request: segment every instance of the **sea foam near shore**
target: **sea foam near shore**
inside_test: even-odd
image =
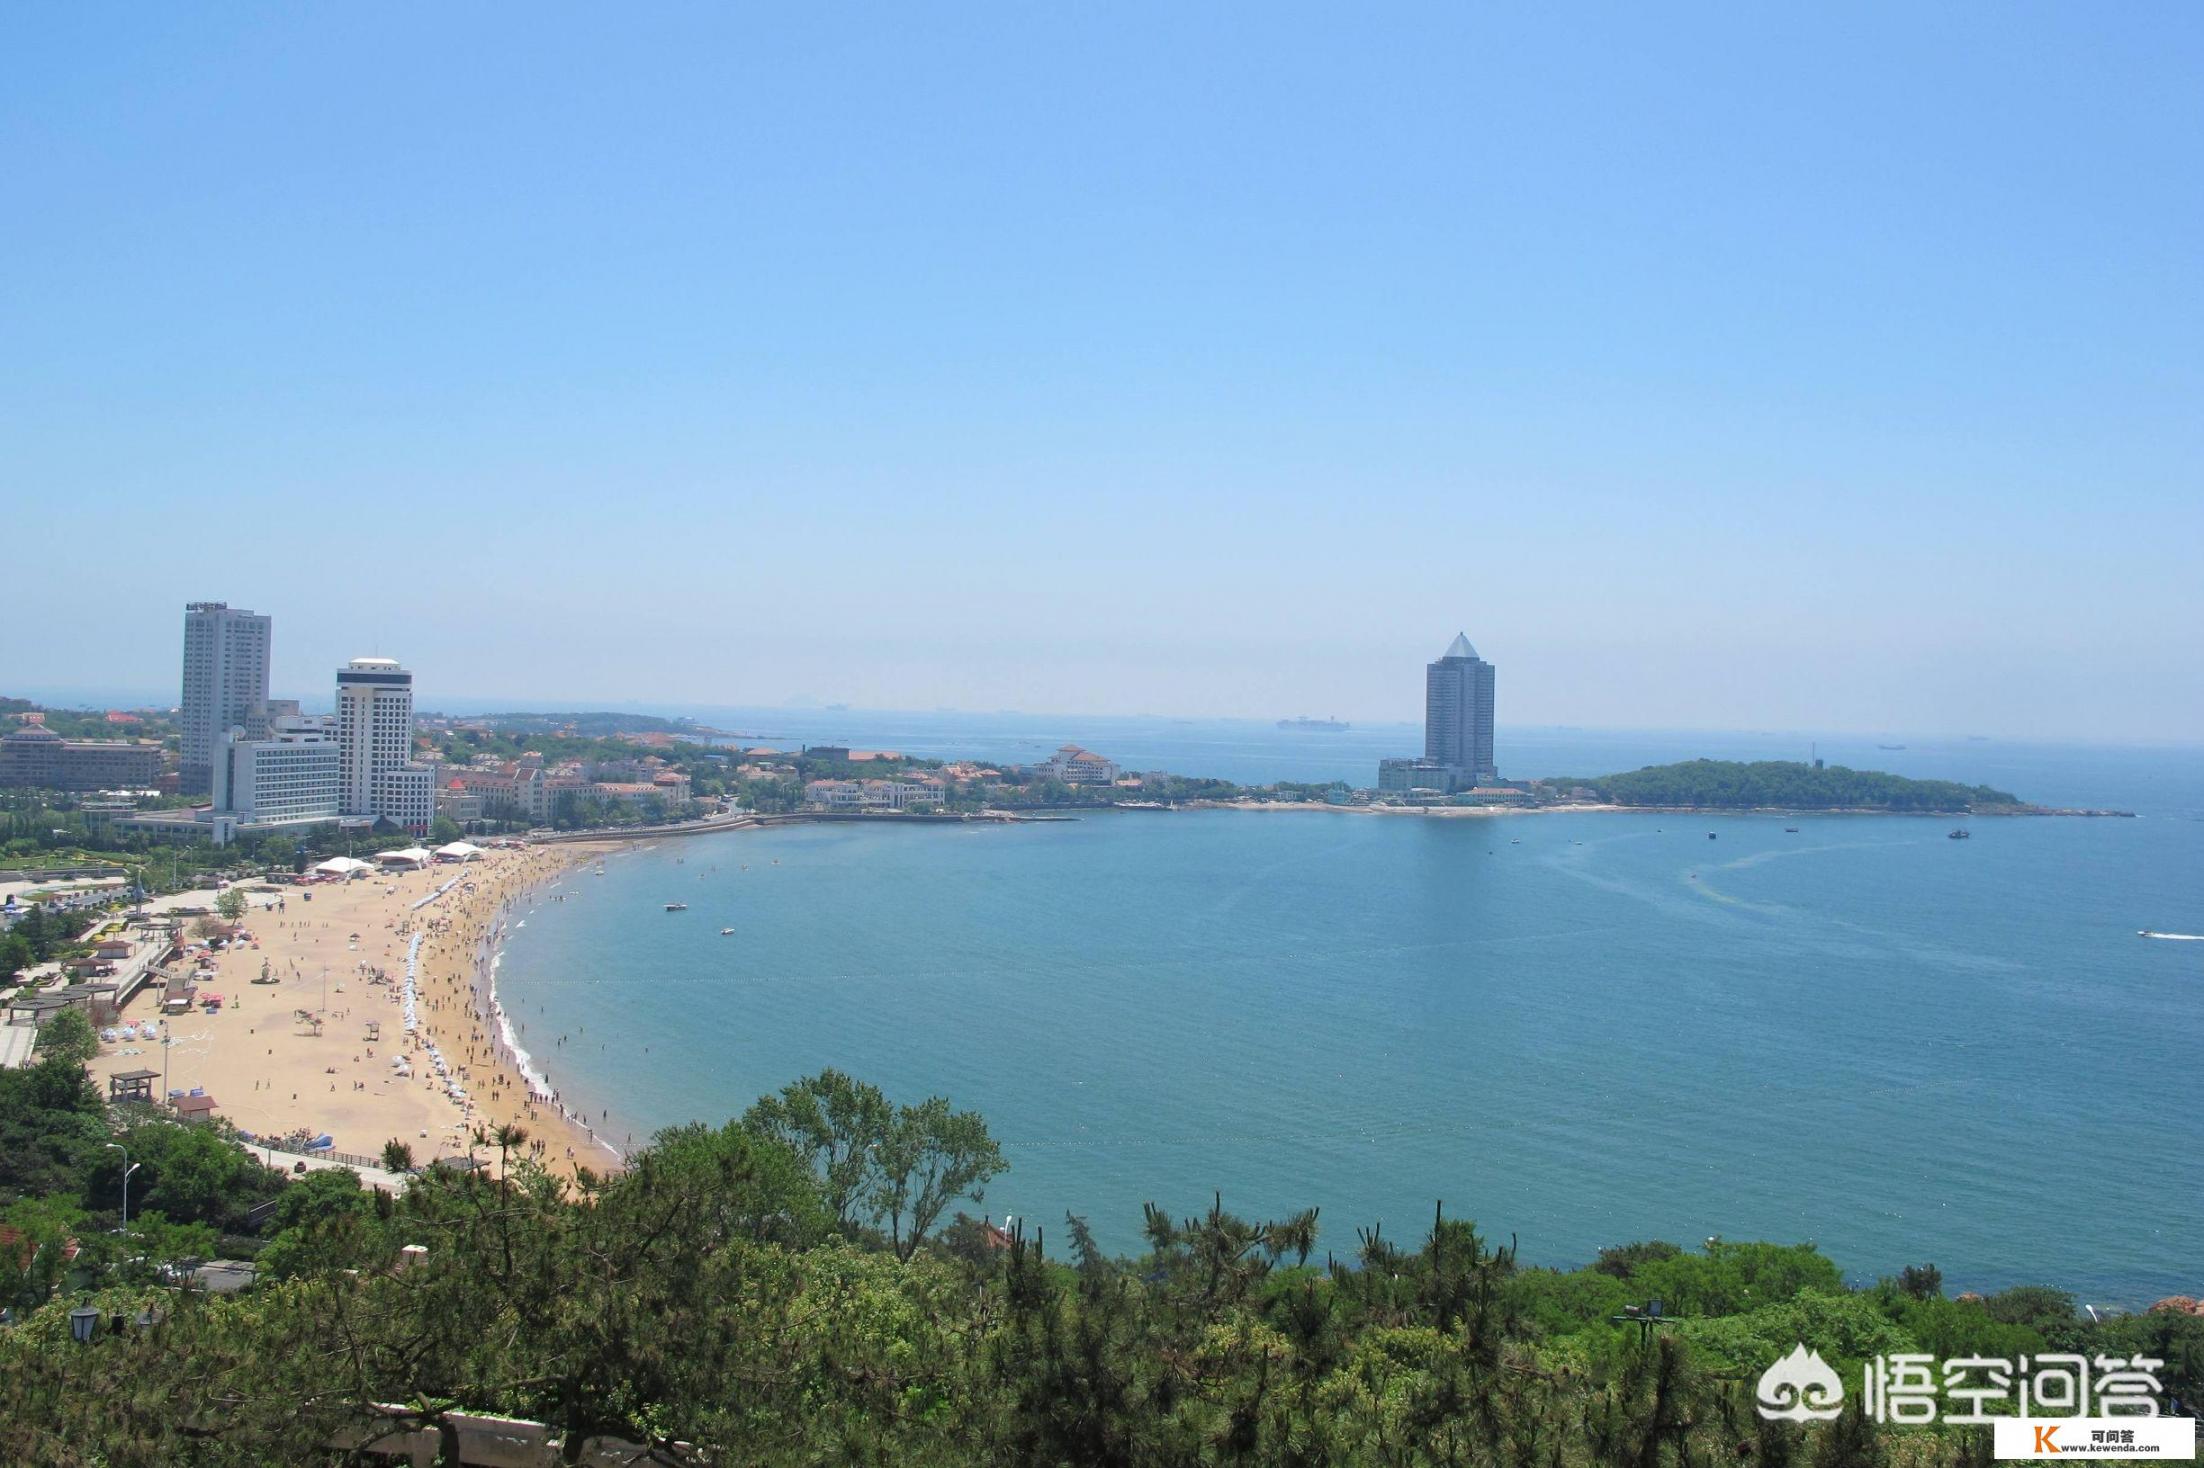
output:
[[[579,1128],[617,1161],[625,1161],[622,1152],[564,1104],[529,1050],[521,1042],[517,1027],[503,1004],[498,982],[509,931],[503,919],[492,919],[482,934],[483,949],[477,954],[476,987],[493,1040],[502,1052],[500,1059],[520,1079],[535,1102],[554,1108],[566,1121]],[[510,929],[514,934],[527,925],[524,915]],[[554,880],[544,890],[555,890],[564,883]]]

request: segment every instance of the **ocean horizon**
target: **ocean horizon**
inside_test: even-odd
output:
[[[1059,1237],[1066,1212],[1086,1216],[1107,1248],[1136,1251],[1144,1202],[1188,1215],[1211,1200],[1256,1217],[1321,1206],[1322,1248],[1352,1253],[1361,1226],[1415,1235],[1440,1200],[1541,1264],[1583,1263],[1601,1247],[1647,1237],[1814,1240],[1860,1280],[1934,1261],[1955,1290],[2049,1282],[2104,1306],[2196,1291],[2204,1246],[2193,1122],[2204,1110],[2204,944],[2148,942],[2137,929],[2204,933],[2204,767],[2183,752],[1957,741],[1907,748],[1861,765],[2009,787],[2032,801],[2136,810],[2138,819],[1984,818],[1968,843],[1945,840],[1952,818],[1568,813],[1437,820],[1324,812],[1107,813],[1033,826],[795,827],[661,842],[578,872],[509,937],[499,989],[538,1066],[617,1143],[686,1120],[722,1121],[796,1077],[835,1065],[908,1102],[938,1092],[987,1116],[1012,1165],[974,1212],[1020,1217]],[[1270,729],[1163,722],[1102,752],[1130,766],[1258,780],[1344,778],[1377,741]],[[1770,735],[1736,734],[1674,749],[1663,736],[1565,733],[1504,750],[1504,774],[1596,773],[1679,757],[1777,758]],[[1024,728],[871,727],[842,711],[843,740],[911,753],[1011,758]]]

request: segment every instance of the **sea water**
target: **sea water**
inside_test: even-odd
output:
[[[1979,819],[1955,842],[1950,818],[1570,813],[1458,819],[1309,812],[1110,813],[1035,825],[808,826],[671,841],[577,870],[510,940],[500,990],[539,1068],[617,1142],[685,1119],[723,1120],[796,1077],[835,1065],[907,1101],[938,1093],[986,1115],[1011,1164],[974,1212],[1019,1216],[1059,1237],[1065,1212],[1084,1214],[1108,1247],[1136,1250],[1144,1201],[1186,1215],[1211,1201],[1258,1218],[1320,1205],[1323,1247],[1351,1254],[1359,1226],[1414,1239],[1439,1201],[1542,1263],[1583,1262],[1603,1245],[1650,1237],[1814,1240],[1857,1279],[1934,1261],[1953,1290],[2049,1281],[2107,1305],[2204,1287],[2204,945],[2141,939],[2138,928],[2204,933],[2204,762],[2194,750],[2088,750],[1954,743],[1850,761],[2009,786],[2028,798],[2135,808],[2139,819]],[[1604,771],[1697,749],[1557,731],[1518,741],[1513,773]],[[1264,748],[1311,779],[1340,757],[1249,725],[1241,750],[1208,771],[1198,750],[1157,751],[1163,767],[1257,779]],[[1750,757],[1772,736],[1698,737],[1698,749]]]

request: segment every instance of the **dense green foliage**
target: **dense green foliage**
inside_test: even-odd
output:
[[[200,886],[217,877],[303,869],[305,865],[336,855],[370,856],[376,852],[416,844],[418,838],[385,823],[371,830],[328,824],[241,833],[233,843],[218,847],[205,840],[183,841],[125,830],[88,817],[77,807],[77,797],[50,795],[42,792],[0,791],[0,867],[31,868],[94,864],[122,867],[151,894]]]
[[[201,1223],[228,1233],[244,1230],[254,1205],[275,1196],[283,1181],[233,1142],[231,1130],[221,1125],[178,1125],[145,1105],[108,1107],[86,1075],[82,1059],[94,1045],[82,1016],[72,1011],[50,1021],[42,1033],[36,1063],[22,1070],[0,1070],[0,1210],[28,1202],[60,1202],[94,1216],[120,1214],[123,1148],[136,1168],[130,1183],[133,1226],[142,1211],[157,1211],[176,1222]]]
[[[1977,1464],[1988,1455],[1979,1430],[1884,1429],[1854,1417],[1809,1430],[1760,1420],[1749,1395],[1757,1371],[1802,1341],[1853,1380],[1865,1356],[1899,1350],[2005,1355],[2052,1350],[2159,1356],[2170,1392],[2204,1393],[2204,1318],[2163,1313],[2092,1322],[2053,1289],[1947,1300],[1932,1266],[1856,1291],[1814,1247],[1711,1240],[1698,1252],[1655,1241],[1614,1248],[1581,1270],[1533,1269],[1442,1210],[1412,1245],[1368,1227],[1339,1258],[1326,1253],[1314,1211],[1266,1223],[1236,1217],[1217,1201],[1191,1218],[1149,1208],[1142,1258],[1109,1258],[1077,1217],[1052,1241],[962,1218],[930,1237],[909,1200],[970,1196],[1001,1163],[982,1121],[936,1100],[900,1108],[866,1084],[828,1072],[760,1101],[741,1122],[666,1130],[619,1175],[562,1184],[527,1161],[517,1132],[481,1139],[514,1162],[505,1179],[432,1166],[399,1198],[364,1191],[350,1173],[325,1171],[283,1185],[213,1129],[106,1112],[77,1067],[54,1060],[0,1076],[0,1210],[16,1235],[5,1282],[22,1323],[0,1332],[0,1462],[222,1465],[350,1461],[329,1446],[382,1422],[380,1403],[432,1424],[448,1409],[498,1412],[551,1423],[574,1444],[593,1434],[659,1445],[671,1460],[724,1463],[1440,1465]],[[261,1283],[230,1299],[167,1286],[159,1264],[208,1251],[220,1230],[225,1251],[257,1251]],[[127,1322],[149,1307],[159,1316],[74,1345],[65,1312],[86,1299]],[[137,1163],[130,1235],[110,1236],[122,1161],[114,1141]],[[1643,1333],[1612,1318],[1653,1297],[1674,1321]],[[250,1239],[254,1204],[275,1199]]]
[[[918,1249],[949,1203],[964,1196],[980,1202],[986,1182],[1007,1165],[976,1113],[953,1111],[945,1098],[933,1097],[915,1106],[895,1107],[878,1089],[832,1069],[791,1084],[778,1095],[761,1099],[742,1119],[748,1129],[811,1165],[817,1178],[821,1201],[844,1229],[861,1222],[886,1230],[897,1257],[907,1260]]]
[[[1969,786],[1948,781],[1916,780],[1885,773],[1780,761],[1740,762],[1701,759],[1592,778],[1539,781],[1546,789],[1588,788],[1605,802],[1621,805],[1709,808],[1843,809],[1955,813],[1982,807],[2016,807],[2019,797],[1985,786]]]
[[[74,927],[67,919],[34,904],[5,932],[0,934],[0,986],[14,982],[21,971],[72,952]]]

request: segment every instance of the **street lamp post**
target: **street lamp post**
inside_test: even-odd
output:
[[[122,1191],[121,1228],[127,1231],[128,1219],[128,1185],[130,1175],[136,1170],[138,1165],[131,1164],[128,1158],[126,1146],[116,1143],[104,1144],[106,1149],[115,1150],[121,1153],[124,1166],[121,1185]]]

